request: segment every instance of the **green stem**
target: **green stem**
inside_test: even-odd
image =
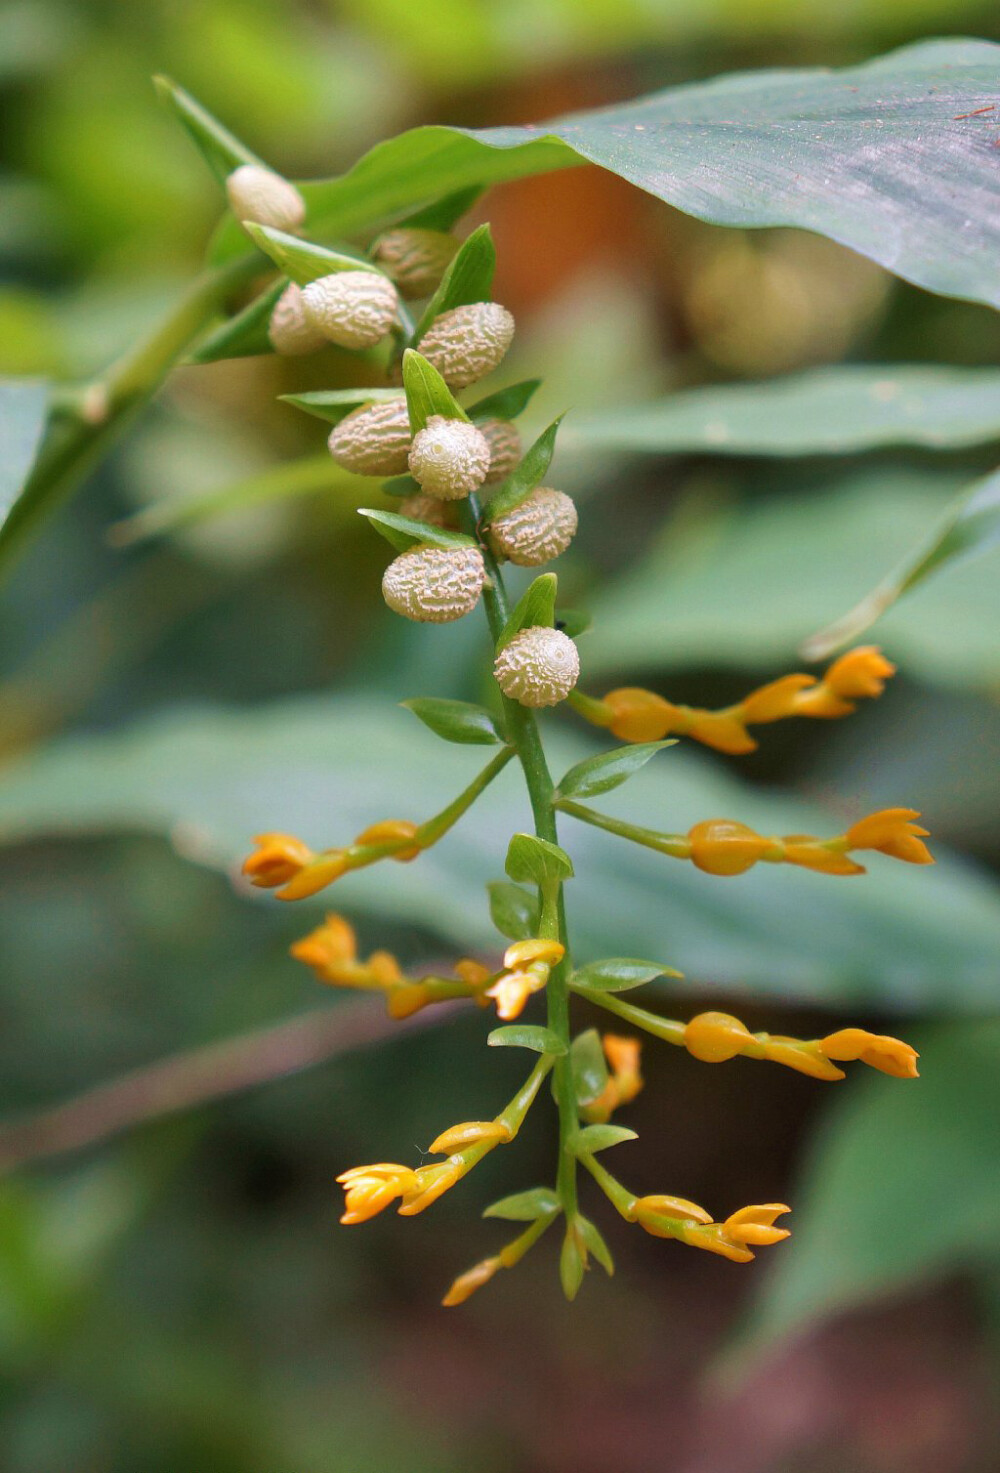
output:
[[[637,1198],[615,1178],[590,1154],[582,1152],[579,1158],[582,1164],[596,1180],[616,1209],[627,1221],[633,1221],[633,1211]]]
[[[556,805],[559,810],[581,821],[672,857],[685,859],[690,858],[691,848],[690,840],[684,835],[659,832],[616,819],[568,799],[558,799]]]
[[[541,895],[543,909],[554,910],[559,939],[566,949],[563,960],[553,968],[546,987],[547,1025],[566,1046],[566,1052],[554,1062],[554,1089],[559,1115],[559,1151],[556,1188],[567,1221],[572,1221],[577,1209],[576,1160],[570,1145],[579,1124],[570,1053],[569,978],[571,967],[562,884],[556,881],[554,896]],[[534,820],[536,836],[557,845],[558,838],[553,801],[554,788],[534,712],[501,694],[508,739],[516,751],[523,770]],[[499,639],[511,613],[502,574],[489,546],[481,546],[489,580],[482,596],[494,646]],[[475,535],[480,513],[476,497],[469,497],[462,507],[467,531]]]
[[[635,1026],[669,1043],[683,1046],[686,1025],[676,1020],[664,1018],[614,995],[581,985],[573,985],[572,991],[585,1000],[614,1014]]]
[[[432,846],[452,827],[514,756],[514,748],[506,745],[477,776],[469,786],[438,814],[418,827],[414,839],[422,849]],[[407,847],[405,841],[396,847]]]
[[[522,1087],[496,1119],[510,1130],[510,1140],[516,1135],[545,1078],[552,1068],[555,1061],[552,1055],[542,1054]]]
[[[75,411],[55,416],[30,476],[4,524],[0,538],[0,566],[6,566],[21,551],[46,516],[65,499],[152,397],[169,371],[233,290],[260,271],[260,258],[254,252],[198,277],[148,338],[129,350],[100,376],[82,388],[75,400]]]

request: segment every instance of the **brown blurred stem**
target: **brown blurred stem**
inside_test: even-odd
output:
[[[0,1173],[37,1160],[94,1145],[147,1122],[213,1102],[275,1080],[296,1074],[361,1047],[438,1024],[453,1016],[461,1004],[444,1002],[401,1023],[386,1016],[383,1005],[366,999],[317,1009],[257,1030],[160,1060],[90,1089],[64,1103],[21,1119],[0,1123]]]

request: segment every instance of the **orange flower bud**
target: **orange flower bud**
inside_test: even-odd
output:
[[[685,734],[711,748],[732,755],[741,755],[756,750],[758,745],[747,731],[743,720],[738,714],[727,712],[696,711],[691,712],[692,720]]]
[[[285,884],[296,876],[316,858],[314,852],[298,838],[282,833],[267,833],[253,837],[257,850],[246,858],[242,866],[242,873],[256,886],[262,888],[273,888]]]
[[[400,840],[413,838],[417,832],[417,827],[413,822],[402,820],[383,820],[370,826],[355,838],[354,846],[379,845]],[[400,862],[409,862],[416,858],[421,852],[419,845],[396,852],[391,857]]]
[[[464,1302],[478,1289],[488,1282],[503,1265],[499,1255],[483,1260],[455,1279],[441,1302],[443,1306],[449,1307],[458,1305]]]
[[[876,1035],[859,1028],[844,1028],[820,1040],[818,1047],[822,1054],[828,1058],[844,1061],[857,1059],[896,1078],[918,1078],[916,1061],[919,1056],[911,1046],[891,1036]]]
[[[620,688],[607,693],[603,703],[613,714],[608,726],[611,732],[621,740],[627,742],[642,743],[660,740],[675,727],[675,722],[683,721],[677,708],[654,693],[642,688]]]
[[[721,1012],[710,1011],[699,1014],[686,1025],[684,1033],[684,1045],[695,1058],[710,1063],[726,1061],[741,1053],[747,1044],[755,1042],[753,1036],[737,1018]]]
[[[796,714],[800,710],[796,698],[803,690],[816,685],[815,678],[804,674],[789,674],[752,691],[740,705],[741,716],[748,724],[768,724]]]
[[[911,821],[921,816],[917,810],[897,808],[880,811],[854,824],[846,834],[847,847],[851,849],[872,849],[907,862],[919,864],[929,864],[935,862],[922,840],[929,832]]]
[[[689,830],[687,837],[691,845],[691,858],[695,866],[707,873],[722,876],[732,876],[740,874],[751,868],[772,846],[773,841],[763,838],[744,824],[730,820],[718,819],[699,823]]]
[[[885,658],[878,646],[862,646],[847,652],[835,661],[825,673],[822,684],[836,696],[846,700],[878,697],[884,690],[886,681],[896,673],[896,667]]]
[[[404,1196],[418,1189],[418,1176],[410,1168],[394,1163],[380,1163],[375,1165],[352,1168],[338,1176],[337,1181],[345,1187],[345,1211],[340,1220],[342,1224],[351,1225],[365,1221],[379,1213],[397,1197]]]

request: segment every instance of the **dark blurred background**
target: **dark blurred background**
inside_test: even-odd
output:
[[[782,873],[757,891],[771,927],[807,937],[800,978],[793,956],[765,998],[751,998],[770,956],[715,967],[711,945],[672,956],[691,981],[664,1002],[686,1017],[706,1004],[734,1007],[750,1026],[813,1036],[849,1021],[914,1036],[928,1065],[920,1087],[855,1075],[836,1089],[740,1060],[718,1070],[647,1047],[647,1088],[627,1117],[641,1134],[627,1168],[636,1187],[702,1199],[721,1215],[750,1200],[800,1201],[817,1280],[768,1289],[781,1256],[746,1269],[607,1223],[619,1273],[590,1275],[575,1306],[560,1299],[550,1241],[460,1311],[435,1307],[451,1276],[504,1241],[481,1206],[550,1173],[551,1122],[540,1108],[519,1140],[423,1217],[339,1230],[335,1173],[356,1161],[411,1158],[445,1124],[499,1109],[522,1066],[481,1053],[483,1018],[460,1018],[125,1132],[113,1141],[11,1170],[0,1185],[0,1467],[7,1473],[472,1473],[646,1473],[988,1473],[1000,1459],[995,1420],[1000,1109],[991,958],[974,947],[995,933],[997,689],[995,568],[978,563],[913,597],[876,631],[901,676],[851,723],[776,726],[738,772],[750,787],[806,796],[835,814],[912,801],[955,862],[936,893],[937,872],[910,874],[881,952],[862,938],[854,970],[817,971],[808,915],[774,901]],[[169,734],[227,704],[235,832],[252,833],[261,767],[240,764],[268,702],[274,780],[301,805],[312,774],[281,749],[281,700],[305,722],[336,714],[339,694],[376,704],[416,743],[393,703],[411,694],[481,696],[481,631],[399,628],[377,596],[384,553],[346,492],[277,498],[137,547],[109,546],[107,527],[152,502],[203,494],[322,448],[322,426],[275,402],[280,391],[352,383],[353,363],[333,349],[307,364],[258,358],[182,370],[77,500],[54,519],[3,590],[0,623],[0,751],[10,773],[29,750],[43,754],[49,815],[8,820],[0,862],[0,1047],[5,1115],[19,1119],[140,1066],[276,1023],[327,1000],[285,953],[308,919],[239,892],[174,811],[198,817],[198,742],[161,771]],[[741,68],[846,64],[941,31],[1000,38],[995,4],[938,0],[829,5],[784,0],[238,0],[25,0],[0,6],[0,83],[6,124],[0,178],[0,373],[70,379],[91,373],[146,330],[196,269],[220,206],[215,184],[150,87],[153,71],[170,73],[277,167],[298,178],[340,171],[377,140],[424,121],[479,126],[530,121]],[[505,379],[545,375],[528,430],[568,405],[594,409],[702,383],[750,380],[837,361],[996,363],[1000,329],[987,309],[930,297],[818,236],[717,231],[590,167],[496,188],[477,209],[500,248],[496,294],[519,320]],[[557,482],[582,500],[582,531],[560,574],[567,601],[596,611],[590,689],[641,680],[680,700],[719,704],[796,664],[795,642],[875,582],[964,483],[991,466],[990,451],[790,461],[619,458],[574,452],[570,419]],[[358,919],[364,945],[389,944],[417,971],[453,957],[459,925],[382,915],[371,890]],[[940,932],[918,987],[892,948],[924,910]],[[106,820],[53,841],[53,811],[106,785]],[[601,922],[610,952],[634,951],[610,913]],[[484,907],[467,942],[492,954]]]

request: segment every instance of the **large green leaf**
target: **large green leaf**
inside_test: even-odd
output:
[[[45,385],[37,381],[8,380],[0,383],[0,524],[5,519],[18,497],[33,463],[46,421],[47,391]]]
[[[565,819],[559,829],[578,876],[566,889],[576,961],[626,953],[671,959],[692,982],[800,998],[901,1007],[978,1008],[996,997],[994,957],[1000,945],[1000,898],[979,872],[942,856],[936,869],[916,869],[873,855],[869,876],[846,879],[762,866],[738,879],[721,880]],[[161,833],[194,860],[233,871],[255,832],[284,829],[317,846],[343,842],[382,816],[421,819],[441,808],[482,764],[476,749],[443,749],[430,732],[423,736],[405,711],[343,696],[276,703],[251,711],[202,708],[149,720],[115,734],[76,735],[6,769],[0,781],[0,841],[122,830]],[[409,866],[385,863],[349,876],[303,909],[303,930],[324,903],[361,915],[390,915],[435,931],[459,950],[499,949],[483,886],[499,877],[510,835],[530,822],[522,786],[512,765],[444,840]],[[845,816],[746,788],[699,754],[679,748],[663,764],[652,764],[607,800],[626,819],[683,829],[703,818],[732,815],[765,832],[836,832]],[[595,749],[558,731],[547,742],[558,771]]]
[[[576,443],[654,453],[706,452],[735,455],[846,454],[885,445],[917,445],[942,449],[1000,441],[1000,370],[894,365],[844,365],[817,369],[764,382],[689,389],[653,402],[622,406],[587,417],[574,416],[563,435],[569,448]]]
[[[305,186],[311,228],[347,235],[409,212],[418,204],[465,185],[494,183],[588,161],[603,166],[691,215],[716,223],[738,227],[799,226],[840,241],[920,286],[948,295],[1000,305],[1000,277],[993,267],[1000,251],[995,108],[1000,79],[1000,47],[990,42],[953,39],[919,43],[852,69],[764,70],[673,88],[627,103],[523,127],[502,127],[473,132],[441,127],[418,128],[374,148],[343,176]]]
[[[788,1248],[776,1256],[741,1353],[755,1358],[767,1344],[804,1330],[812,1321],[858,1306],[931,1275],[995,1263],[996,1222],[1000,1213],[1000,1173],[997,1169],[1000,1138],[1000,1022],[938,1027],[919,1040],[922,1079],[910,1084],[875,1076],[857,1082],[837,1099],[813,1147],[802,1188],[794,1194],[793,1236]]]
[[[855,476],[835,488],[819,484],[807,495],[776,498],[668,526],[643,565],[603,591],[593,606],[594,628],[587,636],[584,677],[596,694],[609,679],[621,685],[623,674],[709,663],[753,666],[775,675],[799,665],[801,641],[879,583],[889,565],[904,558],[943,514],[963,482],[955,473],[920,474],[880,469]],[[991,559],[946,569],[916,588],[878,623],[878,640],[907,673],[946,685],[992,687],[1000,681],[1000,645],[995,637],[1000,589]],[[662,686],[656,687],[676,699],[685,699],[682,685]]]

